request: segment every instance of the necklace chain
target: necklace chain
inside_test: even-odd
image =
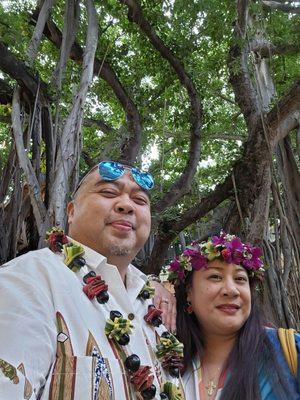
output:
[[[208,396],[210,397],[214,394],[215,390],[217,387],[216,383],[214,379],[209,379],[208,385],[206,386],[205,386]]]
[[[208,367],[205,367],[205,369],[203,363],[202,366],[202,378],[204,386],[206,390],[207,396],[210,398],[215,398],[216,391],[218,388],[218,386],[220,378],[220,372],[221,368],[219,366],[217,377],[210,378],[211,375]],[[206,385],[204,382],[204,373],[206,369],[207,373],[208,382]]]

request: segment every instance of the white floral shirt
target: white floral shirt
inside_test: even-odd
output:
[[[162,326],[155,329],[144,321],[143,317],[147,313],[150,300],[143,300],[138,296],[146,281],[146,276],[130,264],[126,277],[126,289],[116,267],[108,264],[106,258],[84,246],[86,265],[76,273],[72,272],[63,262],[62,256],[52,253],[48,248],[28,253],[9,262],[0,268],[0,400],[39,399],[64,400],[117,400],[140,399],[141,395],[132,387],[123,361],[130,354],[138,354],[142,365],[150,366],[156,388],[155,399],[160,399],[161,384],[167,380],[172,381],[180,386],[179,380],[166,375],[155,355],[156,345],[160,335],[166,329]],[[126,346],[117,345],[105,335],[105,325],[111,310],[120,311],[124,318],[130,319],[134,327],[130,336],[130,343]],[[110,297],[106,304],[99,304],[96,299],[89,300],[83,291],[83,278],[92,269],[106,281]]]

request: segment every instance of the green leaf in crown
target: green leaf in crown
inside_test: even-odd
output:
[[[208,242],[202,245],[201,246],[202,250],[209,261],[213,261],[216,258],[220,257],[221,254],[216,245],[215,247],[211,241],[208,241]]]
[[[182,392],[179,387],[177,387],[174,383],[167,381],[169,382],[164,383],[163,388],[162,387],[163,393],[165,393],[167,395],[169,400],[183,400],[183,396]]]
[[[161,343],[157,344],[157,349],[156,354],[159,359],[163,358],[167,353],[173,352],[177,353],[180,357],[183,357],[183,345],[174,335],[169,332],[164,332],[160,338],[160,342]]]
[[[133,326],[130,321],[121,317],[119,318],[115,318],[114,321],[110,319],[107,320],[105,327],[105,333],[110,339],[114,339],[118,341],[119,341],[124,334],[131,334],[132,332]]]

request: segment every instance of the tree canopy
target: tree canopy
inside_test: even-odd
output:
[[[2,263],[18,254],[43,245],[46,230],[53,225],[66,226],[65,207],[80,176],[101,159],[114,159],[135,162],[152,173],[157,183],[153,192],[153,234],[135,262],[146,271],[157,272],[168,260],[172,245],[184,247],[187,242],[223,228],[264,247],[266,261],[269,265],[264,296],[267,311],[275,321],[288,326],[296,326],[300,321],[299,261],[300,257],[300,177],[299,172],[300,122],[300,3],[294,1],[240,0],[234,1],[217,0],[186,1],[180,0],[56,0],[7,0],[0,3],[0,168],[2,177],[0,185],[0,258]]]

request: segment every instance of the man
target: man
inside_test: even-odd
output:
[[[93,400],[153,399],[169,398],[171,392],[179,390],[176,355],[181,352],[181,347],[160,323],[160,313],[151,306],[151,300],[147,299],[151,291],[144,275],[130,264],[149,236],[150,230],[150,200],[148,191],[153,185],[152,177],[148,174],[116,162],[102,162],[87,174],[74,194],[74,200],[68,205],[69,239],[58,232],[50,234],[55,254],[48,249],[31,252],[15,259],[3,266],[0,271],[0,400],[32,399]],[[166,308],[168,300],[161,303]]]

